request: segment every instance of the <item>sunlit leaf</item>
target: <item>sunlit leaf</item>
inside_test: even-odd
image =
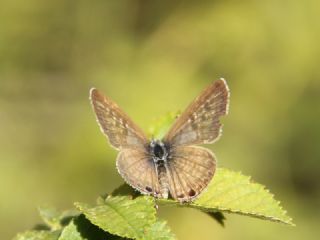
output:
[[[146,231],[143,239],[148,240],[172,240],[176,239],[174,235],[168,226],[165,221],[160,220],[156,222]]]
[[[288,224],[293,225],[292,220],[281,207],[279,201],[276,201],[271,193],[262,185],[252,182],[248,176],[245,176],[240,173],[221,168],[218,168],[216,174],[206,190],[192,203],[184,206],[196,208],[207,212],[220,211],[245,215],[267,220],[285,223]],[[159,203],[170,204],[180,204],[170,200],[160,200]]]
[[[84,217],[84,215],[80,215],[80,216],[73,219],[63,230],[59,239],[60,240],[88,240],[103,239],[114,240],[118,239],[122,239],[121,237],[115,236],[108,233],[104,231],[98,227],[92,224],[89,220]]]
[[[94,224],[104,230],[112,234],[124,237],[136,239],[143,239],[145,234],[156,221],[156,215],[155,204],[153,198],[145,196],[141,196],[134,199],[131,199],[127,197],[108,197],[104,203],[96,206],[89,206],[88,204],[80,203],[75,203],[76,207]]]
[[[73,221],[71,221],[63,230],[60,237],[59,236],[59,240],[80,240],[85,239],[80,235],[82,234],[78,231],[77,227]]]

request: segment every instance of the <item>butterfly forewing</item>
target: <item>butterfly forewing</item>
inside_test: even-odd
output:
[[[215,172],[216,167],[216,163],[214,155],[208,150],[204,148],[195,146],[180,146],[175,149],[172,153],[171,158],[167,165],[167,170],[169,181],[169,189],[171,194],[173,198],[178,200],[182,202],[186,202],[190,201],[199,195],[207,186],[211,180]]]
[[[169,143],[173,146],[186,145],[191,145],[211,143],[220,137],[222,125],[219,120],[220,117],[227,114],[229,98],[229,92],[228,87],[224,79],[221,79],[211,84],[208,88],[204,90],[200,96],[196,98],[176,121],[165,137],[164,141]]]
[[[110,144],[117,149],[130,148],[143,148],[147,145],[148,141],[145,135],[141,129],[120,109],[118,105],[108,98],[103,95],[96,89],[91,89],[90,94],[90,98],[95,112],[97,117],[98,122],[102,131],[106,135],[109,140]]]

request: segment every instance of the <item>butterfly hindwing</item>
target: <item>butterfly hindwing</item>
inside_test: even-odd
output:
[[[173,150],[173,151],[167,165],[167,173],[169,181],[169,187],[170,193],[173,198],[178,200],[182,202],[186,202],[190,201],[199,195],[207,186],[211,180],[215,172],[216,166],[216,162],[215,157],[212,152],[207,149],[201,147],[195,146],[180,146]]]
[[[140,128],[132,122],[128,116],[120,109],[118,105],[95,89],[90,90],[90,98],[97,117],[97,120],[103,133],[107,136],[111,145],[120,151],[117,158],[117,168],[122,177],[124,178],[127,183],[144,194],[151,194],[157,197],[160,193],[160,188],[154,165],[150,156],[147,150],[148,140]]]
[[[150,157],[141,149],[124,149],[118,154],[117,161],[117,168],[120,174],[125,180],[127,183],[144,194],[148,194],[152,195],[156,197],[161,197],[162,195],[161,188],[159,183],[157,174],[154,163]]]

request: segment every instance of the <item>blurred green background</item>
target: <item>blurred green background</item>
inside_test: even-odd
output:
[[[254,180],[267,186],[293,218],[297,226],[291,227],[242,216],[227,215],[226,228],[222,228],[208,216],[195,210],[170,208],[160,209],[160,216],[167,220],[178,239],[315,239],[319,232],[320,183],[319,179],[320,141],[320,68],[320,4],[318,0],[264,1],[168,1],[102,1],[66,0],[48,1],[32,0],[26,1],[2,0],[0,11],[0,220],[1,224],[0,239],[9,239],[17,232],[29,229],[40,220],[36,207],[48,203],[61,209],[70,208],[74,201],[94,202],[98,195],[111,191],[123,182],[115,167],[116,152],[107,143],[96,123],[88,98],[89,89],[94,86],[113,99],[146,131],[154,118],[161,117],[169,111],[182,110],[208,84],[219,77],[227,78],[231,91],[230,113],[224,120],[224,136],[215,144],[209,147],[218,155],[219,165],[251,176]]]

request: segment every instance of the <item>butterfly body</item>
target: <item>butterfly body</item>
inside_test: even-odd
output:
[[[229,91],[226,83],[224,79],[220,79],[212,84],[200,94],[178,118],[169,131],[162,140],[152,139],[150,142],[141,129],[111,100],[95,89],[91,90],[90,95],[91,101],[99,124],[102,131],[107,137],[111,145],[116,148],[119,152],[116,163],[118,171],[128,184],[144,194],[152,195],[157,198],[168,198],[169,196],[181,202],[189,202],[196,198],[207,186],[213,177],[216,167],[216,158],[210,150],[195,145],[211,143],[215,141],[220,137],[222,125],[219,120],[220,116],[227,115],[229,96]]]
[[[149,147],[149,151],[151,156],[151,161],[153,162],[158,182],[159,182],[160,188],[160,192],[155,192],[154,196],[158,197],[158,195],[163,198],[168,198],[169,190],[168,188],[169,184],[167,180],[167,168],[169,157],[169,146],[164,144],[161,140],[152,140],[150,143]],[[149,192],[153,192],[153,190],[151,187],[147,190],[152,190]]]

